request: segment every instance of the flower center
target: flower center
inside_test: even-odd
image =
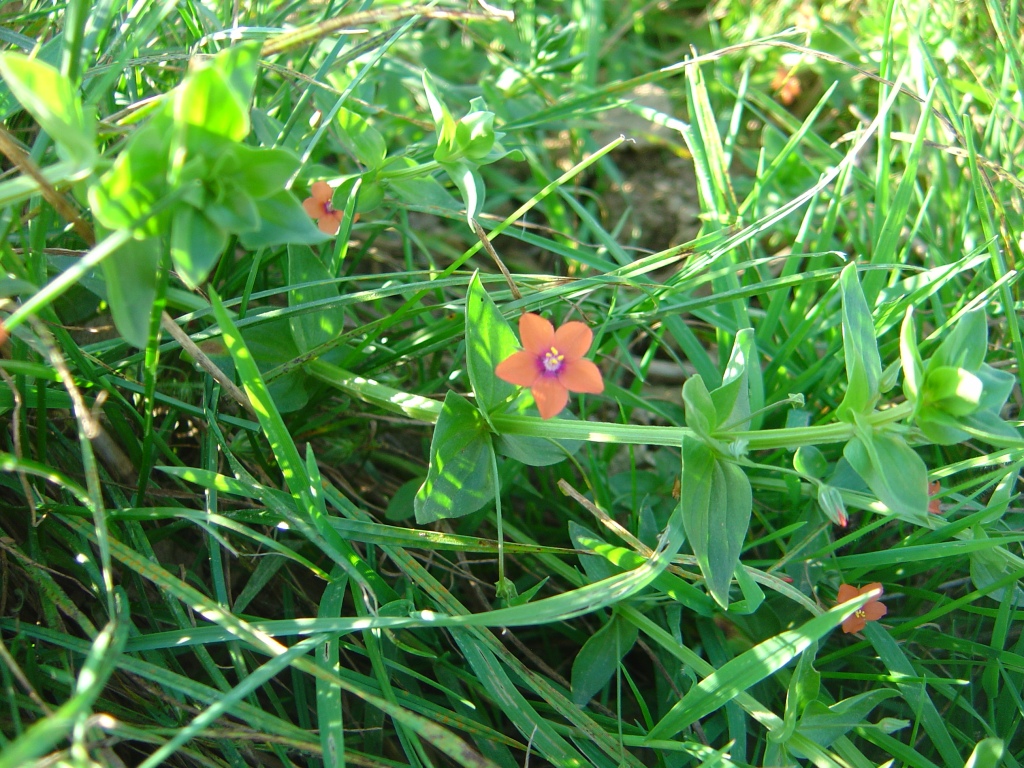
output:
[[[866,613],[864,610],[860,609],[855,612],[855,617],[860,618],[866,618]]]
[[[546,372],[551,373],[557,373],[561,368],[564,361],[564,355],[560,354],[555,347],[551,347],[549,351],[544,354],[543,361],[543,365]]]
[[[330,200],[323,202],[323,210],[326,216],[327,215],[331,214],[335,211]]]

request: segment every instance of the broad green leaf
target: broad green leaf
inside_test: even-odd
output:
[[[467,291],[465,327],[467,367],[470,380],[479,407],[486,415],[502,404],[517,390],[514,386],[498,378],[495,374],[496,366],[519,349],[516,335],[481,283],[478,272],[473,274]]]
[[[899,696],[897,691],[889,689],[880,689],[867,692],[848,698],[829,706],[817,701],[812,701],[804,712],[797,729],[800,734],[809,738],[822,747],[827,747],[856,727],[864,724],[865,719],[872,710],[884,701]],[[799,757],[806,757],[795,748],[793,753]]]
[[[571,439],[558,439],[551,437],[536,437],[514,434],[499,433],[492,435],[495,451],[530,466],[548,466],[559,463],[577,452],[582,446],[584,441]],[[537,412],[532,395],[528,390],[523,390],[507,409],[502,409],[502,415],[536,416]],[[579,420],[572,412],[566,410],[555,416],[556,420],[574,422]]]
[[[757,368],[756,353],[753,330],[747,327],[737,333],[723,379],[722,386],[710,393],[717,414],[716,427],[729,430],[746,430],[750,428],[751,399],[750,371]]]
[[[872,410],[879,397],[882,371],[872,316],[857,276],[856,264],[851,263],[841,272],[840,283],[843,299],[843,338],[848,384],[846,396],[836,412],[837,418],[844,421],[854,421],[853,414],[865,415]]]
[[[491,152],[496,140],[496,134],[493,126],[495,116],[493,112],[483,109],[483,101],[479,98],[474,98],[472,106],[474,110],[461,118],[456,125],[456,133],[455,137],[457,150],[461,156],[475,162],[481,161]]]
[[[918,347],[916,328],[913,321],[913,308],[908,306],[901,328],[900,343],[901,360],[904,377],[904,393],[908,400],[916,403],[923,381],[923,364]]]
[[[793,456],[793,465],[795,470],[806,476],[816,478],[822,478],[828,469],[828,461],[819,449],[815,446],[801,446],[795,452]]]
[[[217,53],[209,65],[218,71],[227,82],[231,91],[246,109],[251,102],[258,72],[260,56],[261,43],[256,41],[248,41],[234,44]]]
[[[1002,740],[993,736],[978,743],[963,768],[998,768],[1005,753],[1005,746]]]
[[[466,208],[467,220],[471,221],[476,218],[482,209],[486,194],[486,190],[483,180],[477,172],[475,165],[463,160],[452,163],[442,163],[441,166],[445,171],[459,190]]]
[[[991,587],[994,583],[1006,579],[1010,574],[1019,570],[1019,565],[1013,562],[1004,551],[996,549],[985,549],[970,552],[970,578],[976,589],[982,590]],[[1010,590],[1010,599],[1014,607],[1024,606],[1024,592],[1019,585],[1015,583],[1009,587],[1000,587],[988,593],[988,597],[998,602],[1002,602],[1007,596],[1007,591]],[[980,528],[976,527],[974,531],[975,538],[982,538],[986,535]]]
[[[380,133],[367,122],[361,115],[340,107],[335,118],[339,128],[338,138],[344,148],[367,169],[371,170],[379,168],[384,162],[387,152],[386,142]]]
[[[210,65],[190,72],[174,92],[172,112],[176,126],[185,132],[185,144],[189,146],[189,133],[192,128],[235,142],[240,142],[248,135],[250,128],[247,103],[240,94],[236,93],[222,74]]]
[[[337,299],[339,295],[337,283],[332,282],[325,266],[309,247],[304,245],[289,245],[288,250],[288,282],[292,287],[288,293],[289,306],[294,307],[322,300]],[[332,307],[289,317],[289,321],[293,337],[300,353],[304,353],[338,336],[343,331],[344,307]]]
[[[217,226],[200,211],[189,205],[180,205],[175,208],[171,223],[170,253],[175,269],[187,286],[194,289],[202,283],[216,264],[228,242],[228,234]]]
[[[420,206],[429,206],[443,210],[456,211],[462,210],[458,200],[434,177],[422,177],[405,179],[392,179],[388,181],[388,188],[391,193],[400,200],[411,205]]]
[[[269,246],[289,244],[320,244],[331,238],[319,230],[290,191],[283,189],[268,197],[257,201],[260,218],[259,228],[253,232],[240,233],[239,239],[244,247],[251,250]]]
[[[226,186],[235,186],[255,200],[266,198],[284,189],[288,181],[300,165],[300,160],[287,150],[277,149],[254,148],[241,144],[232,145],[228,158],[214,166],[214,171]]]
[[[478,410],[468,400],[450,391],[446,396],[431,442],[428,474],[415,497],[416,522],[423,524],[442,519],[460,517],[474,512],[490,502],[494,497],[495,491],[492,467],[494,455],[486,423]]]
[[[575,549],[582,551],[577,555],[585,574],[592,583],[611,577],[618,572],[606,559],[601,556],[581,553],[590,550],[594,550],[606,543],[590,530],[574,521],[570,520],[568,524],[569,535]]]
[[[817,643],[812,643],[800,656],[795,670],[789,681],[784,716],[784,728],[769,731],[769,740],[783,744],[787,743],[796,730],[799,719],[808,705],[817,700],[820,690],[820,675],[812,664],[817,653]]]
[[[984,310],[975,310],[965,314],[959,319],[951,332],[944,338],[928,361],[928,369],[940,366],[947,366],[975,371],[984,363],[988,341],[987,320]]]
[[[107,290],[107,298],[116,327],[123,337],[131,344],[141,349],[146,347],[148,340],[150,321],[156,299],[158,267],[160,262],[163,245],[160,238],[149,238],[145,240],[129,240],[101,263]]]
[[[583,706],[605,686],[615,673],[622,659],[631,649],[635,643],[638,635],[638,630],[636,626],[613,613],[611,619],[584,643],[573,663],[570,677],[573,701],[577,704]]]
[[[55,143],[62,158],[91,166],[97,157],[95,145],[95,121],[83,108],[82,101],[70,82],[55,68],[37,59],[12,51],[0,54],[0,74],[18,101],[36,120]]]
[[[738,565],[749,523],[752,507],[752,496],[749,481],[742,469],[732,462],[719,459],[708,445],[699,439],[688,436],[683,437],[681,492],[680,496],[685,533],[712,595],[724,609],[729,605],[729,587],[735,570]]]
[[[843,621],[868,600],[866,595],[855,600],[842,604],[810,620],[797,629],[784,631],[735,657],[707,676],[689,691],[647,734],[646,741],[670,739],[686,727],[717,710],[761,681],[778,671]]]
[[[913,521],[922,522],[927,521],[928,493],[927,469],[923,461],[901,436],[863,430],[848,442],[844,449],[845,458],[874,494],[896,515]]]
[[[711,434],[718,426],[718,419],[714,401],[705,384],[702,377],[698,374],[687,379],[682,389],[682,397],[684,402],[686,425],[706,441],[711,440]]]
[[[955,417],[967,416],[978,409],[982,400],[983,385],[981,379],[966,369],[947,366],[929,366],[921,393],[923,402]]]

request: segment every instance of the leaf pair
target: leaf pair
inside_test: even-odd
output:
[[[106,230],[131,230],[136,240],[113,253],[103,264],[115,321],[126,339],[137,346],[145,346],[156,287],[156,264],[167,249],[176,272],[190,288],[201,284],[215,265],[233,235],[246,249],[290,243],[316,243],[324,240],[295,197],[285,186],[299,167],[299,159],[284,150],[256,148],[241,143],[250,133],[249,104],[257,73],[258,45],[234,46],[211,58],[206,65],[189,72],[181,84],[161,100],[142,128],[137,128],[108,171],[89,188],[89,200],[98,223]]]
[[[416,520],[420,523],[468,515],[490,502],[499,489],[493,469],[496,465],[495,451],[532,466],[544,466],[560,462],[580,447],[579,441],[555,440],[518,435],[494,434],[489,415],[505,405],[516,389],[494,375],[495,366],[519,348],[515,334],[475,274],[470,281],[466,302],[466,352],[468,373],[476,400],[476,406],[454,392],[447,395],[431,441],[428,475],[415,497]],[[522,410],[527,407],[529,400],[523,396],[512,405]]]
[[[750,424],[752,393],[760,390],[753,329],[744,329],[737,334],[722,385],[710,393],[699,374],[687,380],[683,388],[687,425],[696,435],[683,437],[682,450],[681,505],[685,532],[712,597],[725,609],[729,604],[729,587],[739,562],[752,510],[752,495],[750,483],[744,471],[730,456],[744,448],[741,444],[728,445],[729,432],[748,428]]]

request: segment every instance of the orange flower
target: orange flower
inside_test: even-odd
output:
[[[929,500],[928,508],[929,513],[936,514],[941,514],[942,511],[939,499],[933,498]],[[928,493],[930,497],[935,496],[940,493],[941,489],[940,483],[937,481],[928,483]]]
[[[343,212],[333,208],[332,203],[333,189],[324,181],[315,182],[311,189],[312,196],[303,201],[302,205],[307,214],[316,221],[319,229],[326,234],[335,235],[339,231],[343,216]]]
[[[850,633],[862,631],[868,621],[876,621],[887,614],[887,607],[879,601],[875,596],[842,623],[843,633]],[[837,605],[847,602],[866,593],[876,590],[882,591],[881,583],[876,582],[859,589],[847,584],[841,584],[838,591],[837,600]]]
[[[595,394],[602,393],[604,386],[600,370],[592,361],[583,358],[593,340],[593,333],[584,323],[576,321],[567,322],[555,330],[551,323],[534,313],[523,313],[519,323],[521,340],[524,350],[513,354],[497,365],[495,372],[498,377],[507,382],[530,389],[542,418],[547,419],[556,415],[567,405],[569,391]]]

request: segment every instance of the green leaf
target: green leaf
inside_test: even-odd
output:
[[[411,205],[422,206],[429,206],[444,210],[455,211],[461,210],[461,204],[435,177],[420,177],[422,178],[392,179],[388,180],[388,188],[391,193],[400,200]]]
[[[867,601],[867,596],[842,604],[810,620],[797,629],[785,631],[759,644],[730,660],[698,683],[650,730],[646,737],[647,741],[671,738],[689,725],[714,712],[764,679],[772,675],[802,653]]]
[[[281,191],[295,172],[301,166],[301,161],[290,152],[282,149],[270,149],[250,147],[242,144],[232,145],[228,159],[214,166],[214,173],[228,186],[236,187],[255,200],[263,199]]]
[[[963,315],[957,322],[953,329],[941,342],[928,362],[928,368],[946,366],[976,371],[984,362],[988,344],[987,320],[984,310],[974,310]]]
[[[504,403],[516,390],[514,386],[498,378],[495,374],[496,366],[520,348],[514,332],[481,283],[478,273],[474,273],[469,284],[466,302],[466,350],[468,374],[479,407],[485,415]]]
[[[368,170],[378,169],[384,162],[387,152],[386,142],[381,134],[374,128],[361,115],[340,107],[335,119],[340,129],[338,137],[343,147]]]
[[[445,171],[459,190],[466,208],[467,220],[471,221],[476,218],[482,209],[486,194],[486,190],[482,179],[476,170],[476,166],[464,160],[453,163],[442,163],[441,166]]]
[[[1003,740],[993,737],[979,741],[963,768],[998,768],[1005,753],[1005,746]]]
[[[459,155],[475,162],[481,161],[491,152],[496,140],[496,135],[493,127],[495,116],[493,112],[477,108],[460,119],[456,126],[455,142]],[[482,99],[476,98],[472,106],[477,107],[483,106]]]
[[[927,521],[928,487],[927,468],[918,454],[910,448],[901,436],[886,434],[875,434],[863,429],[860,434],[849,441],[844,449],[844,455],[851,465],[881,502],[887,506],[893,514],[918,523]]]
[[[997,549],[985,549],[970,552],[970,578],[976,589],[983,590],[989,588],[996,582],[1005,580],[1010,574],[1019,570],[1019,565],[1011,560],[1005,551]],[[1010,590],[1009,597],[1013,607],[1019,608],[1024,605],[1024,592],[1018,584],[1014,583],[1008,587],[999,587],[989,592],[987,597],[1000,603],[1007,598],[1007,591]],[[985,538],[984,532],[979,526],[973,529],[975,538]]]
[[[101,224],[111,230],[128,229],[142,224],[141,231],[147,236],[161,236],[168,216],[152,217],[151,212],[156,204],[167,192],[166,174],[167,170],[168,136],[160,130],[160,121],[151,121],[146,126],[133,135],[126,150],[119,155],[108,172],[103,175],[98,183],[91,186],[88,193],[90,205]]]
[[[198,129],[204,134],[210,134],[238,143],[248,135],[250,128],[248,105],[243,96],[235,91],[221,73],[213,65],[189,72],[182,84],[173,91],[172,113],[176,127],[183,132],[186,146],[190,146],[189,141],[190,129]]]
[[[707,444],[697,438],[683,436],[681,498],[684,529],[712,596],[724,608],[728,608],[729,588],[735,570],[738,565],[749,523],[752,507],[751,487],[745,473],[734,463],[719,459]]]
[[[909,401],[916,403],[918,399],[923,380],[923,365],[918,346],[916,330],[913,320],[913,308],[908,306],[901,328],[900,343],[901,362],[904,375],[903,391]]]
[[[529,466],[550,466],[561,462],[580,449],[583,442],[578,440],[559,440],[519,435],[496,434],[493,439],[495,452],[514,459]],[[558,418],[567,418],[560,414]],[[528,401],[524,397],[523,402]]]
[[[150,320],[154,307],[157,289],[157,276],[163,245],[160,238],[150,238],[142,241],[130,240],[115,251],[101,263],[107,290],[107,298],[116,327],[126,341],[142,350],[147,346]]]
[[[847,394],[835,413],[841,421],[853,422],[853,414],[865,415],[872,410],[879,397],[882,371],[872,316],[857,276],[856,264],[851,263],[841,272],[840,283],[843,299],[843,337],[848,383]]]
[[[685,415],[686,425],[706,441],[712,441],[711,434],[718,426],[718,418],[715,404],[701,376],[697,374],[687,379],[682,389],[682,396],[685,407]]]
[[[867,692],[848,698],[829,706],[817,701],[811,702],[801,718],[797,731],[823,747],[828,747],[854,728],[864,724],[865,719],[870,712],[885,700],[899,696],[897,690],[882,689]],[[793,749],[794,754],[799,757],[805,757],[799,750]]]
[[[288,293],[289,306],[294,307],[318,301],[337,299],[339,295],[337,283],[331,281],[331,277],[321,260],[306,245],[288,245],[288,281],[292,287]],[[289,318],[292,335],[300,353],[304,353],[338,336],[343,331],[344,309],[339,306],[293,316]]]
[[[252,250],[269,246],[289,244],[320,244],[331,238],[319,230],[290,191],[282,189],[275,194],[257,201],[260,218],[259,228],[255,231],[239,234],[239,240],[245,248]]]
[[[817,643],[812,643],[800,656],[795,670],[789,681],[784,716],[784,728],[769,731],[769,740],[786,745],[795,731],[800,717],[809,704],[817,700],[820,690],[820,675],[813,665],[817,650]]]
[[[492,470],[494,455],[486,423],[478,410],[469,401],[451,391],[446,396],[431,442],[428,474],[415,497],[416,522],[423,524],[441,519],[461,517],[475,512],[493,499],[495,492]]]
[[[200,211],[189,205],[180,205],[175,208],[171,224],[170,252],[172,260],[178,274],[189,288],[195,288],[203,282],[216,263],[227,244],[228,236],[226,232],[218,227]]]
[[[209,65],[218,71],[227,82],[232,92],[243,106],[247,109],[252,98],[257,76],[260,57],[261,43],[252,41],[234,44],[217,53]]]
[[[638,631],[636,626],[614,613],[610,620],[585,642],[573,662],[570,679],[573,701],[580,706],[584,705],[605,686],[615,673],[623,657],[631,650],[637,639]]]
[[[823,477],[828,468],[828,461],[819,449],[815,446],[801,446],[795,452],[793,458],[793,465],[795,470],[808,477],[819,478]]]
[[[750,428],[751,398],[749,378],[751,369],[759,371],[756,364],[756,349],[753,329],[745,328],[737,333],[723,379],[722,385],[710,394],[717,415],[716,428],[723,428],[729,430],[746,430]]]
[[[982,400],[983,387],[982,380],[964,368],[954,368],[950,366],[929,366],[921,393],[921,398],[923,402],[955,417],[967,416],[978,409]]]
[[[55,143],[62,158],[91,166],[97,157],[95,145],[95,124],[91,115],[87,115],[78,94],[68,79],[55,68],[37,59],[12,51],[0,54],[0,73],[19,102],[34,118]]]

